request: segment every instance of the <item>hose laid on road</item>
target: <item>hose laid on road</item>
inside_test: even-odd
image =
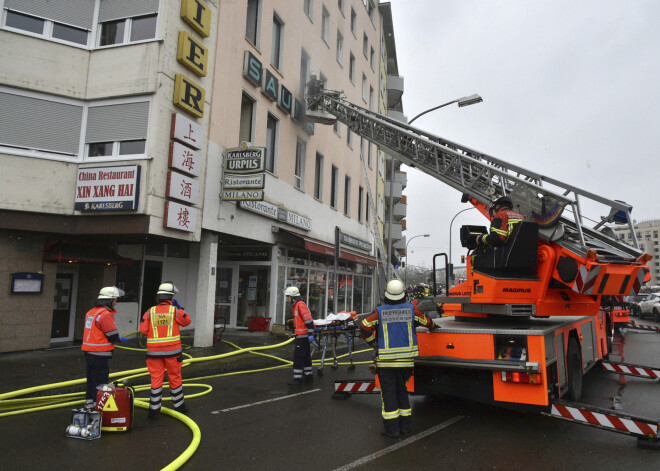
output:
[[[9,410],[5,412],[0,412],[0,418],[5,417],[66,407],[80,405],[82,400],[78,399],[70,400],[84,395],[84,392],[69,393],[57,395],[20,398],[19,397],[43,391],[80,385],[86,383],[86,378],[72,380],[42,385],[0,394],[0,410]],[[280,348],[290,343],[295,339],[291,338],[278,344],[258,347],[241,348],[230,342],[222,341],[237,349],[236,351],[205,357],[194,358],[187,354],[182,366],[185,367],[191,364],[227,358],[246,353],[262,356],[280,361],[281,365],[251,370],[230,372],[183,380],[183,387],[201,387],[207,390],[192,394],[186,394],[187,399],[209,394],[212,390],[212,386],[204,384],[190,383],[194,381],[236,375],[254,373],[292,367],[292,361],[265,353],[261,351]],[[190,444],[183,453],[162,470],[171,471],[178,469],[194,454],[201,440],[201,433],[197,424],[187,416],[169,408],[162,407],[160,411],[182,422],[191,430],[193,436]],[[117,372],[109,374],[110,379],[119,378],[117,382],[123,382],[129,379],[149,375],[147,367]],[[134,397],[134,405],[144,409],[149,409],[149,399]],[[150,384],[133,386],[134,391],[139,392],[150,389]],[[118,345],[117,348],[142,352],[146,350]],[[353,354],[363,353],[372,350],[368,349],[355,352]],[[371,362],[354,362],[351,364],[367,364]],[[315,360],[312,364],[319,365],[321,360]],[[342,362],[338,365],[347,365],[351,363]],[[349,353],[335,357],[343,358]],[[164,383],[162,387],[167,387],[168,383]],[[164,401],[172,399],[168,397]]]

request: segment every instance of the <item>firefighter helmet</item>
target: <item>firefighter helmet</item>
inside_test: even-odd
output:
[[[284,291],[284,293],[286,296],[290,296],[295,297],[300,296],[300,292],[298,288],[294,286],[288,286]]]
[[[386,299],[393,301],[398,301],[405,297],[405,287],[402,281],[398,279],[392,279],[387,283],[385,293],[384,295]]]
[[[157,295],[161,295],[161,294],[174,296],[175,294],[179,292],[179,291],[172,281],[168,281],[167,282],[163,282],[159,287],[157,293]]]
[[[491,216],[495,214],[496,211],[499,206],[506,206],[510,208],[514,207],[513,206],[513,203],[510,197],[506,196],[502,196],[493,200],[489,209],[489,214],[490,212]]]
[[[125,292],[117,287],[112,286],[108,287],[105,287],[100,290],[98,297],[98,299],[115,299],[119,297],[124,296]]]

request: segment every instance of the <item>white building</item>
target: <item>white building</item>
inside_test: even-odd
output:
[[[646,285],[649,286],[655,286],[660,285],[660,219],[655,219],[638,222],[634,220],[633,224],[640,250],[641,250],[653,256],[652,260],[647,263],[650,269],[651,279]],[[612,227],[618,238],[624,241],[630,245],[634,245],[632,234],[627,226],[614,226]]]
[[[373,109],[382,106],[387,70],[381,11],[372,0],[315,1],[109,0],[0,0],[0,102],[5,113],[0,116],[0,158],[3,163],[0,190],[0,248],[4,262],[0,272],[12,285],[0,295],[0,352],[44,348],[55,342],[80,340],[83,318],[102,286],[117,284],[128,292],[118,305],[117,324],[122,335],[136,331],[141,313],[150,306],[160,281],[173,280],[181,291],[177,297],[192,315],[196,346],[210,345],[217,314],[235,329],[249,327],[251,318],[270,318],[270,325],[284,322],[285,308],[281,290],[288,284],[298,284],[316,317],[323,317],[334,309],[364,312],[374,308],[377,258],[360,152],[363,156],[375,202],[383,201],[384,159],[374,146],[347,132],[346,126],[312,126],[303,119],[304,82],[313,71],[332,89],[343,90],[349,100]],[[266,149],[263,169],[252,183],[263,187],[263,201],[236,201],[242,197],[254,198],[254,190],[238,194],[231,188],[243,180],[225,174],[225,152],[245,142]],[[340,232],[336,290],[334,256],[336,227]]]

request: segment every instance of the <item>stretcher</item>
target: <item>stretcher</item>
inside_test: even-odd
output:
[[[358,328],[357,314],[354,312],[342,312],[335,314],[329,314],[326,319],[314,320],[315,327],[314,334],[315,340],[312,344],[312,356],[317,349],[322,350],[321,362],[320,366],[317,370],[317,375],[322,376],[329,342],[332,348],[333,360],[332,369],[337,369],[338,365],[336,349],[338,340],[341,336],[346,340],[350,362],[349,370],[354,370],[355,366],[353,363],[352,352],[355,337],[359,335]]]

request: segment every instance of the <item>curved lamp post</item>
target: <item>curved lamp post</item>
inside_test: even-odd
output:
[[[444,104],[440,105],[424,111],[408,121],[408,126],[414,121],[425,114],[438,109],[452,104],[457,103],[459,107],[463,107],[468,106],[482,102],[484,100],[477,94],[472,95],[453,100]]]
[[[420,234],[422,235],[417,235],[412,237],[407,241],[406,246],[406,264],[404,272],[404,284],[407,288],[407,277],[408,257],[408,246],[410,242],[414,239],[418,237],[430,237],[430,234]]]
[[[452,284],[454,279],[453,275],[452,252],[452,226],[455,219],[458,215],[464,212],[469,210],[476,209],[476,207],[472,207],[461,210],[455,214],[450,223],[449,236],[449,260],[448,262],[451,273],[447,274],[447,277],[451,277]]]

